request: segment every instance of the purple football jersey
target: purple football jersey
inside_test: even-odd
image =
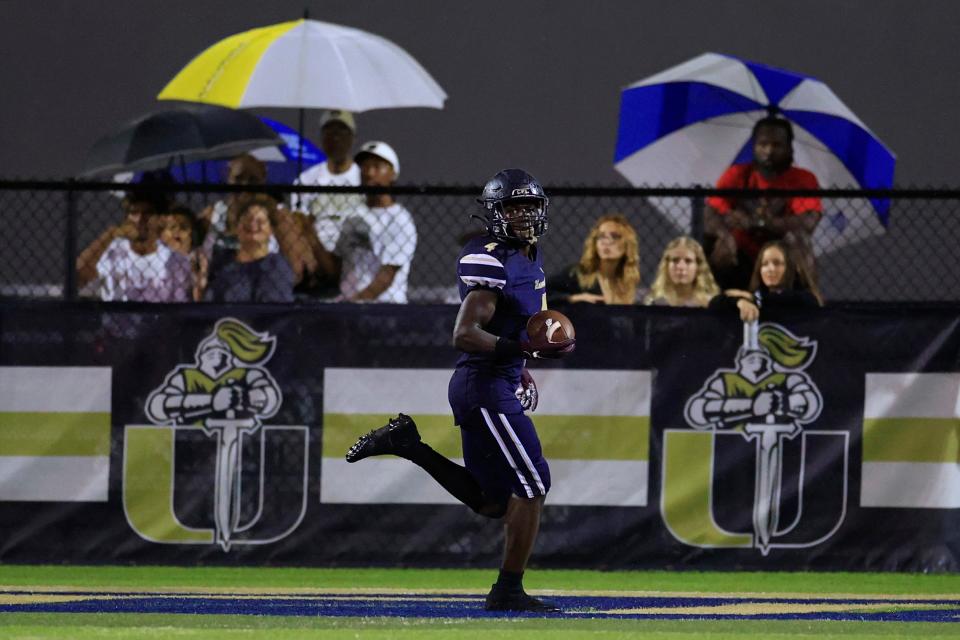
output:
[[[458,259],[458,282],[461,301],[474,289],[486,289],[499,293],[495,313],[484,329],[495,335],[515,340],[527,339],[526,324],[529,317],[545,307],[546,291],[541,251],[535,244],[528,257],[519,250],[487,234],[467,242]],[[480,406],[506,413],[522,412],[522,408],[515,396],[524,362],[522,357],[499,359],[492,353],[462,353],[457,362],[457,370],[450,385],[450,401],[456,416]]]

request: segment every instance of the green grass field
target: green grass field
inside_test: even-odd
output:
[[[950,622],[909,622],[809,619],[740,619],[696,613],[677,620],[611,617],[473,619],[464,615],[479,609],[477,597],[485,593],[496,572],[488,570],[213,568],[33,566],[0,566],[0,638],[216,638],[429,638],[476,639],[598,636],[602,638],[818,638],[883,638],[960,637],[960,575],[848,573],[750,573],[531,571],[525,581],[528,590],[557,597],[576,596],[736,597],[784,600],[787,608],[791,599],[860,599],[874,602],[866,613],[937,607],[923,600],[952,601]],[[118,612],[110,608],[146,595],[162,599],[192,593],[237,607],[260,598],[315,598],[320,595],[369,604],[371,613],[362,616],[294,615],[256,612],[238,615],[171,613]],[[377,602],[367,603],[376,592],[386,602],[404,597],[427,598],[443,592],[449,617],[377,615]],[[25,604],[92,597],[101,592],[110,593],[102,611],[82,614],[15,610]],[[836,605],[857,612],[859,604]]]

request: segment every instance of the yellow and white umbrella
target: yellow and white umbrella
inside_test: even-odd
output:
[[[158,99],[210,103],[236,108],[256,107],[337,108],[357,112],[383,108],[414,107],[442,108],[447,95],[425,69],[403,49],[385,38],[358,29],[312,20],[303,19],[241,32],[218,42],[201,53],[183,68],[158,95]]]

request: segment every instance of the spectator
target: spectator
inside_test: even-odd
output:
[[[715,297],[710,303],[710,308],[729,309],[736,307],[742,321],[751,322],[759,319],[760,309],[789,309],[816,308],[823,305],[823,298],[815,282],[805,270],[801,263],[797,262],[788,246],[782,241],[772,241],[763,246],[757,259],[751,279],[750,291],[730,289]]]
[[[167,213],[160,216],[159,228],[160,232],[160,240],[171,249],[184,255],[190,255],[196,242],[199,231],[195,213],[187,206],[178,204],[171,206]]]
[[[140,181],[127,192],[122,201],[123,217],[121,224],[110,226],[85,248],[79,254],[76,261],[78,287],[83,288],[95,281],[98,277],[97,264],[101,257],[114,240],[118,238],[133,239],[139,235],[139,225],[142,217],[165,211],[169,205],[169,198],[165,191],[155,189],[157,185],[172,183],[172,178],[165,172],[150,172],[143,175]]]
[[[205,258],[201,258],[200,274],[195,291],[195,298],[216,302],[293,302],[294,272],[285,257],[279,253],[270,251],[270,242],[274,221],[277,215],[276,202],[268,196],[260,195],[252,198],[240,209],[237,221],[237,237],[238,245],[230,260],[219,264],[207,264]]]
[[[241,209],[255,196],[257,192],[230,192],[226,197],[203,209],[199,216],[202,229],[205,235],[204,242],[205,251],[209,257],[217,245],[224,245],[235,248],[237,218]],[[242,154],[230,160],[227,166],[226,185],[262,185],[266,183],[267,172],[265,164],[250,154]],[[274,243],[273,252],[280,248]]]
[[[202,249],[205,260],[214,265],[230,259],[238,245],[237,224],[240,211],[254,199],[259,197],[257,191],[229,193],[227,197],[205,208],[200,215],[200,225],[206,228]],[[274,228],[275,233],[269,236],[269,252],[282,253],[296,274],[298,282],[304,272],[315,269],[315,263],[305,237],[292,213],[285,209],[276,208],[276,198],[272,198],[275,204],[271,209],[275,211]],[[243,154],[232,159],[228,164],[227,185],[265,185],[267,173],[265,164],[250,154]]]
[[[366,204],[345,219],[334,253],[319,246],[318,256],[321,272],[339,280],[342,299],[349,301],[371,301],[395,303],[406,303],[409,270],[417,244],[417,233],[411,213],[388,193],[367,193]],[[399,162],[396,152],[385,142],[372,141],[364,144],[354,159],[360,167],[362,185],[368,187],[389,187],[395,183],[399,170]]]
[[[105,301],[174,302],[189,302],[192,279],[190,261],[187,256],[174,251],[159,240],[160,230],[160,216],[157,211],[155,202],[140,200],[133,195],[126,204],[127,214],[124,223],[117,228],[111,241],[96,262],[100,296]]]
[[[681,236],[674,239],[666,246],[659,264],[656,277],[645,300],[645,304],[685,307],[706,307],[710,301],[719,291],[701,245],[691,237]]]
[[[811,236],[822,215],[822,204],[818,197],[761,197],[746,198],[714,197],[707,198],[704,216],[705,247],[712,269],[721,288],[743,289],[748,286],[751,270],[762,244],[774,240],[781,240],[794,250],[804,263],[807,271],[813,275],[814,267]],[[793,166],[793,130],[789,120],[771,116],[757,122],[753,130],[753,158],[752,162],[733,165],[718,180],[717,187],[723,189],[816,189],[820,187],[812,172]]]
[[[293,184],[307,186],[357,186],[361,184],[360,168],[351,155],[356,133],[354,117],[350,112],[341,110],[325,111],[320,121],[321,147],[328,160],[305,170]],[[357,194],[306,193],[301,195],[299,208],[307,214],[318,239],[327,251],[334,251],[344,218],[363,204],[363,199]]]
[[[558,275],[551,277],[548,288],[551,304],[556,302],[633,305],[644,297],[640,287],[639,248],[636,232],[624,215],[617,214],[604,215],[596,221],[584,242],[584,248],[579,262]]]

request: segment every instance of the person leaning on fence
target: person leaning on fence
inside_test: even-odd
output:
[[[720,288],[747,288],[752,267],[762,245],[768,241],[781,240],[792,247],[811,273],[815,272],[811,237],[822,215],[822,203],[818,197],[754,197],[736,198],[725,196],[707,197],[704,214],[705,250]],[[787,119],[771,116],[756,122],[752,133],[753,161],[730,166],[721,176],[716,186],[720,189],[819,189],[818,180],[810,171],[793,165],[793,128]]]
[[[648,294],[644,300],[645,304],[681,307],[706,307],[712,298],[720,292],[715,281],[703,249],[699,242],[688,236],[680,236],[670,241],[664,251],[658,266],[657,274]]]
[[[201,261],[194,295],[195,299],[214,302],[293,302],[294,272],[282,253],[270,251],[270,243],[277,214],[276,202],[268,196],[258,195],[249,200],[240,210],[237,221],[237,246],[230,260],[211,264]]]
[[[110,225],[79,253],[75,263],[78,287],[82,289],[95,281],[98,277],[97,263],[110,244],[117,238],[134,238],[139,234],[138,227],[141,216],[165,211],[169,205],[169,196],[164,192],[153,188],[157,185],[170,182],[169,176],[156,173],[146,173],[123,197],[121,202],[123,217],[119,225]]]
[[[709,306],[714,309],[737,309],[742,321],[751,322],[758,319],[762,309],[804,309],[817,308],[823,305],[823,298],[813,276],[807,272],[805,266],[795,258],[793,250],[783,241],[774,241],[766,244],[761,248],[751,277],[750,290],[730,289],[714,297]]]
[[[311,242],[315,249],[321,273],[339,282],[341,299],[347,301],[371,301],[393,303],[406,303],[409,269],[417,246],[417,231],[411,214],[404,206],[396,202],[391,193],[367,193],[365,204],[345,219],[335,250],[330,253],[314,238]],[[400,167],[397,154],[386,142],[372,141],[364,144],[354,158],[361,170],[361,185],[368,187],[390,187],[396,180]]]
[[[625,216],[618,214],[611,214],[600,217],[594,224],[585,240],[580,262],[549,278],[550,304],[561,302],[630,305],[642,300],[644,292],[640,289],[639,246],[636,232]]]
[[[125,218],[122,224],[107,231],[80,255],[78,263],[87,264],[99,250],[95,264],[100,299],[107,301],[172,302],[189,302],[192,279],[190,260],[187,256],[172,250],[160,240],[161,208],[165,206],[165,199],[152,194],[134,191],[124,199]],[[98,244],[105,238],[110,238],[109,242],[101,251]],[[85,285],[88,281],[84,273],[80,279]]]

